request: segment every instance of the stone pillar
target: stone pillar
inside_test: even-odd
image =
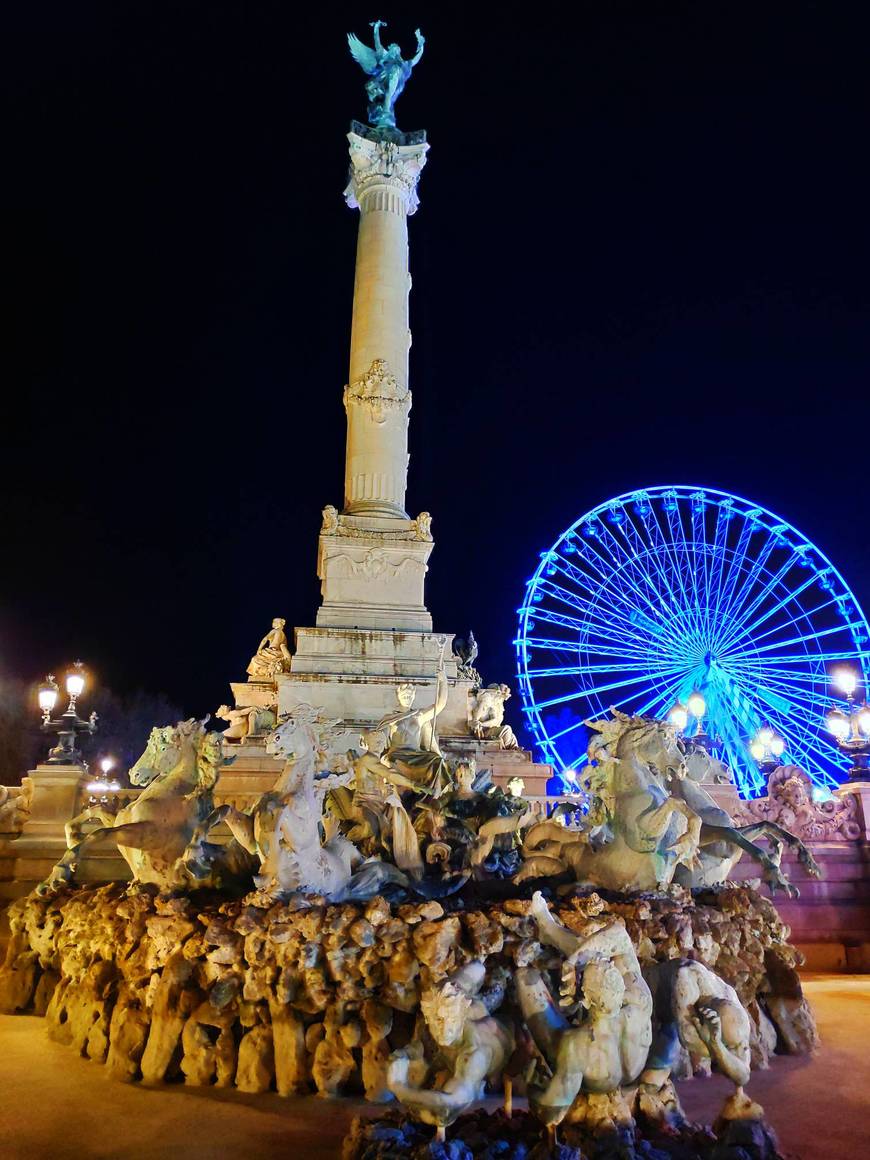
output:
[[[28,772],[31,789],[30,814],[13,846],[15,854],[14,875],[16,882],[31,885],[44,879],[66,850],[65,825],[78,813],[81,788],[87,779],[87,772],[80,765],[41,765]]]
[[[345,196],[349,207],[360,209],[352,324],[349,381],[343,395],[347,418],[347,438],[344,513],[407,518],[405,504],[408,464],[407,436],[411,397],[408,385],[408,356],[410,344],[408,301],[410,288],[407,217],[417,209],[416,185],[428,151],[424,133],[394,135],[395,140],[384,139],[384,135],[355,123],[349,135],[351,170]]]

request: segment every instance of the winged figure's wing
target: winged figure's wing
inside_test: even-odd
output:
[[[348,43],[351,54],[357,62],[367,74],[372,75],[377,71],[378,59],[375,50],[366,45],[353,33],[348,33]]]

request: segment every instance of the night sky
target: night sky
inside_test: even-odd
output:
[[[2,197],[4,313],[3,562],[0,584],[0,671],[32,680],[81,656],[103,685],[164,691],[192,713],[215,709],[275,616],[312,625],[320,594],[314,566],[321,507],[342,500],[347,364],[357,216],[343,204],[348,122],[365,114],[364,78],[346,50],[345,34],[380,16],[411,56],[417,23],[427,37],[426,53],[396,108],[401,129],[426,128],[431,148],[411,229],[411,460],[408,511],[431,510],[435,540],[426,592],[437,630],[477,634],[484,679],[514,681],[515,610],[540,552],[583,512],[622,491],[671,481],[703,484],[747,496],[789,520],[836,562],[865,609],[870,605],[870,557],[866,545],[870,357],[868,220],[869,26],[864,3],[604,3],[527,7],[527,20],[456,3],[298,6],[283,2],[32,3],[6,11],[1,81],[5,98]]]

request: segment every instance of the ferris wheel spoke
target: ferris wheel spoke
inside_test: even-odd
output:
[[[577,689],[567,694],[538,702],[538,709],[545,709],[561,704],[567,704],[582,698],[590,699],[618,689],[634,688],[651,678],[645,674],[640,677],[636,675],[627,679],[606,683],[588,688]]]
[[[761,654],[766,653],[770,650],[786,646],[812,642],[831,635],[842,632],[843,628],[839,625],[814,632],[801,634],[785,641],[775,642],[768,645],[759,647],[755,652]]]
[[[721,623],[726,620],[739,583],[743,575],[753,537],[761,529],[755,517],[761,514],[759,509],[752,509],[743,514],[743,521],[737,545],[729,561],[728,574],[721,601],[717,606],[717,618]]]
[[[857,653],[853,650],[843,651],[836,651],[820,652],[813,657],[814,661],[829,663],[833,662],[854,661]],[[788,672],[787,666],[791,665],[800,666],[806,666],[806,656],[784,654],[780,656],[765,657],[765,664],[780,665],[786,666],[783,672]],[[729,665],[734,662],[729,661]]]
[[[648,545],[637,533],[635,537],[637,543],[632,545],[638,557],[643,556],[644,560],[659,579],[664,592],[660,592],[658,598],[660,602],[663,598],[666,606],[670,612],[680,607],[681,602],[679,593],[670,580],[670,572],[661,561],[661,552],[654,540],[654,536],[660,535],[658,522],[651,512],[649,521],[644,523]],[[651,583],[655,580],[651,576]]]
[[[662,603],[662,584],[671,600],[665,599],[664,603],[671,610],[678,605],[667,574],[655,552],[651,550],[651,544],[645,541],[633,523],[629,520],[620,527],[620,533],[626,542],[623,554],[629,567],[633,567],[642,583],[649,588],[648,602],[658,611]],[[656,585],[656,576],[661,583]],[[645,528],[649,537],[649,529]],[[611,533],[611,539],[616,537]]]
[[[737,595],[733,597],[722,621],[732,629],[740,623],[741,609],[746,610],[747,606],[756,606],[771,591],[775,585],[794,565],[794,555],[780,567],[775,575],[767,571],[767,563],[776,545],[775,539],[771,536],[767,540],[758,555],[752,562],[749,570]]]
[[[644,607],[651,615],[650,620],[656,625],[661,635],[674,636],[667,622],[661,621],[661,610],[652,594],[642,591],[632,579],[625,568],[621,568],[615,559],[613,565],[614,569],[609,590],[619,597],[624,606],[631,610],[637,611],[639,604],[642,611]],[[624,584],[629,592],[620,591],[619,584]],[[636,598],[636,603],[630,600],[629,593],[633,594]]]
[[[667,588],[672,612],[682,608],[691,618],[692,610],[692,597],[686,583],[686,574],[685,560],[678,555],[679,548],[684,542],[681,525],[678,519],[674,522],[671,518],[672,513],[665,513],[670,536],[665,536],[659,515],[651,514],[647,529],[650,540],[652,557],[657,561],[661,558],[666,562],[659,565],[659,571]],[[699,621],[693,620],[693,627],[696,632],[700,629]],[[674,528],[680,528],[680,534],[675,539]],[[672,575],[674,583],[669,579]]]
[[[777,586],[783,584],[784,578],[793,565],[791,560],[774,575],[771,575],[767,584],[759,592],[752,602],[745,610],[742,616],[732,621],[728,635],[722,645],[723,649],[727,648],[730,641],[754,636],[755,629],[792,603],[796,603],[799,597],[817,581],[815,576],[810,577],[795,589],[788,590],[785,596],[777,599],[774,605],[764,611],[762,615],[750,625],[746,623],[753,613],[761,607],[766,599],[772,596]]]
[[[820,707],[829,708],[833,699],[820,690],[823,688],[819,679],[799,674],[784,678],[779,677],[777,672],[765,669],[763,673],[763,678],[767,688],[787,699],[810,699]],[[759,678],[760,674],[748,670],[744,675],[746,680],[750,682]]]
[[[590,599],[584,595],[574,593],[550,580],[540,581],[540,590],[543,594],[579,610],[592,612],[595,608]],[[618,620],[630,628],[630,621],[622,615],[620,610],[613,610],[613,620]],[[611,618],[601,615],[602,621],[607,624],[611,623]]]
[[[774,627],[748,639],[748,643],[745,647],[756,651],[759,643],[782,632],[787,632],[793,630],[799,620],[806,620],[812,623],[812,619],[822,613],[834,608],[838,603],[837,598],[831,598],[809,609],[803,610],[798,615],[782,621]],[[843,631],[847,631],[847,624],[845,620],[840,627]]]
[[[633,674],[640,682],[650,675],[659,676],[668,676],[678,673],[685,673],[685,665],[675,665],[657,668],[647,665],[642,669],[635,662],[630,664],[603,664],[581,665],[536,669],[528,669],[526,674],[530,677],[583,676],[602,673],[613,674],[624,672]]]
[[[664,515],[669,533],[667,537],[662,536],[662,541],[670,559],[683,596],[682,611],[687,624],[691,624],[694,636],[700,640],[701,632],[700,615],[691,581],[691,569],[688,565],[685,549],[685,536],[678,510],[667,510]],[[659,523],[658,529],[661,535],[662,528]]]

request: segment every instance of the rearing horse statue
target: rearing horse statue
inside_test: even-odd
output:
[[[216,849],[208,879],[196,883],[187,868],[190,842],[200,823],[212,812],[214,805],[212,791],[224,760],[222,735],[204,730],[204,722],[191,719],[172,726],[153,728],[144,752],[129,772],[132,784],[146,786],[137,799],[114,814],[89,809],[66,825],[68,850],[39,889],[42,894],[73,878],[83,848],[109,834],[117,840],[119,852],[129,865],[135,882],[156,884],[162,892],[181,891],[196,885],[222,885],[228,875],[244,872],[247,857],[239,848]],[[97,816],[103,825],[82,837],[80,827],[83,820]]]
[[[596,830],[568,831],[557,822],[543,822],[529,828],[522,849],[525,862],[515,881],[572,870],[577,879],[618,891],[656,890],[670,884],[677,866],[692,866],[696,859],[702,820],[686,801],[669,793],[669,779],[683,777],[684,758],[673,728],[665,723],[616,713],[613,720],[587,722],[596,732],[588,751],[595,763],[586,772],[586,784],[596,806],[598,832],[602,840],[596,840]]]

